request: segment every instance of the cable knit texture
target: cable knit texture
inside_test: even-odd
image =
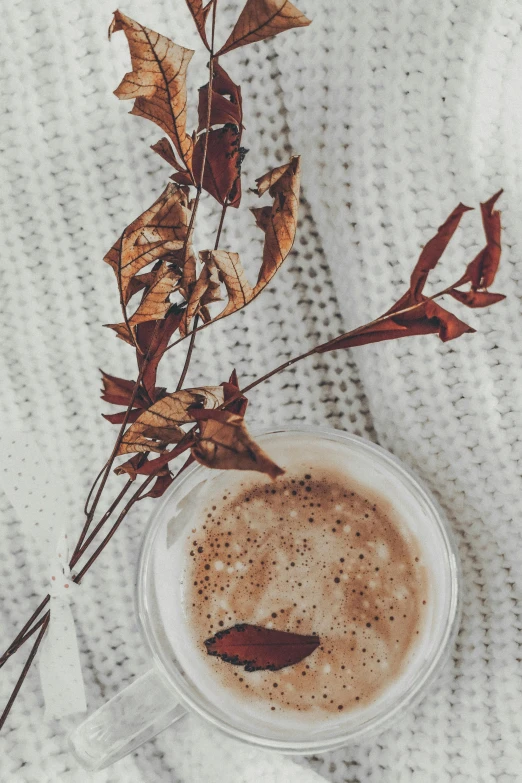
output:
[[[420,704],[386,733],[352,747],[298,762],[335,783],[518,783],[522,766],[521,591],[521,344],[520,340],[522,156],[522,7],[514,0],[297,0],[314,25],[228,54],[225,66],[244,91],[245,199],[239,214],[230,209],[221,245],[239,252],[253,278],[262,243],[247,208],[256,198],[248,190],[255,178],[294,153],[302,154],[303,192],[298,239],[275,284],[245,310],[200,334],[187,381],[191,384],[222,382],[235,366],[244,383],[297,353],[382,313],[402,292],[420,248],[459,201],[475,206],[501,187],[505,251],[496,289],[510,294],[507,301],[487,311],[465,312],[478,333],[444,345],[434,337],[417,337],[306,360],[251,394],[250,424],[298,421],[341,428],[375,439],[411,466],[439,498],[457,532],[464,573],[463,622],[450,665]],[[116,432],[101,416],[98,367],[129,378],[134,372],[132,351],[101,325],[120,319],[113,272],[100,261],[121,230],[160,194],[170,172],[148,146],[160,137],[154,125],[127,114],[129,107],[111,94],[130,65],[123,34],[108,45],[105,32],[114,9],[112,1],[14,0],[3,9],[0,215],[3,239],[0,369],[2,378],[1,413],[30,427],[67,484],[63,513],[82,524],[82,503],[93,477],[109,453]],[[82,772],[67,751],[66,733],[78,719],[45,723],[36,668],[29,675],[0,740],[0,779],[6,783],[164,783],[262,783],[274,780],[269,757],[220,736],[194,718],[173,727],[112,768],[92,776]],[[128,519],[85,580],[74,605],[90,710],[98,706],[151,665],[134,617],[133,584],[141,537],[154,502],[145,501]],[[0,495],[3,553],[1,572],[3,646],[9,642],[44,593],[47,577],[37,552],[32,552],[6,499]],[[120,10],[190,48],[199,44],[183,0],[127,0]],[[479,212],[467,213],[431,283],[450,282],[483,244]],[[208,197],[198,217],[197,246],[210,247],[220,214]],[[194,108],[197,87],[205,81],[205,56],[200,50],[191,63],[188,88]],[[28,647],[2,669],[0,692],[5,701]],[[175,386],[184,351],[165,358],[159,381]],[[238,16],[240,2],[218,0],[223,29]],[[279,783],[301,780],[301,769],[287,761]]]

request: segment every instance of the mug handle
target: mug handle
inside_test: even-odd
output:
[[[186,710],[179,702],[174,693],[155,669],[151,669],[103,705],[72,731],[68,738],[71,751],[83,768],[93,771],[105,768],[133,751],[143,743],[150,739],[187,714]]]

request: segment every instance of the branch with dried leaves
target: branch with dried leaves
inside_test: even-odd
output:
[[[300,160],[297,156],[257,178],[255,192],[268,203],[250,208],[256,224],[265,237],[256,281],[250,283],[237,252],[219,245],[228,207],[239,208],[242,200],[241,165],[247,150],[242,147],[243,117],[241,90],[217,59],[240,47],[310,23],[289,0],[248,0],[224,44],[215,51],[215,25],[218,0],[186,0],[203,44],[209,53],[209,81],[199,91],[198,124],[192,133],[187,131],[187,74],[193,52],[116,11],[108,33],[123,32],[128,42],[133,67],[115,91],[117,98],[134,101],[131,113],[154,122],[165,134],[151,148],[174,170],[162,194],[121,232],[103,260],[114,270],[123,320],[107,326],[136,352],[137,380],[127,380],[102,372],[102,400],[121,408],[104,417],[120,427],[112,453],[93,484],[85,507],[86,519],[69,563],[79,583],[137,502],[146,497],[160,497],[183,470],[195,460],[211,469],[261,470],[275,480],[282,471],[258,445],[245,428],[246,392],[309,355],[411,336],[437,334],[444,342],[475,330],[436,301],[445,295],[470,308],[485,307],[502,300],[504,295],[490,292],[500,260],[500,213],[494,208],[500,192],[480,205],[486,243],[455,283],[430,296],[423,293],[430,271],[435,268],[468,207],[459,204],[420,253],[405,294],[383,314],[364,325],[317,346],[271,370],[241,390],[235,370],[227,382],[195,388],[184,386],[197,332],[249,305],[272,281],[293,247],[297,226],[300,186]],[[46,596],[0,659],[0,667],[29,639],[40,632],[0,720],[3,726],[51,619]],[[196,251],[192,242],[198,205],[203,192],[223,206],[213,248]],[[174,392],[157,384],[158,367],[164,354],[191,336],[181,376]],[[128,479],[93,526],[95,516],[112,470]],[[170,467],[181,455],[186,460],[174,475]],[[115,460],[123,455],[126,460],[114,467]]]

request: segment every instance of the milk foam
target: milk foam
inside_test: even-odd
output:
[[[405,675],[420,660],[440,608],[433,586],[440,554],[431,533],[424,531],[425,547],[417,535],[423,527],[422,512],[397,480],[363,456],[352,455],[342,446],[295,434],[265,446],[288,473],[274,484],[259,474],[232,472],[217,475],[190,493],[181,512],[186,527],[165,545],[156,547],[154,561],[156,592],[163,629],[188,677],[220,707],[237,715],[287,726],[342,721],[398,689]],[[203,642],[215,632],[239,621],[321,636],[321,648],[300,664],[275,672],[250,672],[207,656]]]

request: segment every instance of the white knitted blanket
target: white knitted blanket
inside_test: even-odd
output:
[[[247,208],[254,178],[294,153],[301,153],[304,181],[297,245],[269,291],[239,314],[205,331],[198,340],[188,381],[220,383],[234,366],[245,383],[295,354],[380,314],[402,293],[418,251],[459,201],[475,206],[503,186],[504,257],[495,289],[509,294],[508,300],[487,311],[465,312],[478,333],[444,345],[434,337],[418,337],[309,359],[251,394],[250,424],[298,421],[341,428],[375,439],[406,462],[431,488],[447,512],[457,534],[464,571],[464,610],[461,630],[450,665],[419,706],[378,738],[291,766],[219,736],[195,720],[173,727],[109,770],[91,777],[99,783],[240,783],[313,781],[315,771],[334,783],[515,783],[522,779],[522,638],[521,343],[520,339],[522,158],[522,5],[513,0],[297,0],[314,25],[229,54],[226,67],[243,88],[245,115],[245,198],[240,214],[230,214],[221,245],[255,261],[261,245]],[[67,482],[64,511],[81,525],[81,508],[88,486],[110,450],[115,432],[101,417],[98,367],[132,378],[133,352],[100,325],[118,320],[118,297],[111,270],[100,260],[121,230],[160,193],[170,172],[148,146],[159,138],[156,127],[134,116],[112,94],[129,64],[123,35],[106,42],[114,2],[79,3],[72,0],[12,0],[2,8],[0,204],[3,242],[1,280],[0,411],[27,424]],[[92,711],[150,665],[134,616],[133,584],[142,531],[153,504],[141,506],[122,527],[82,585],[75,607],[89,707]],[[91,779],[67,754],[66,732],[78,719],[45,723],[36,669],[29,675],[0,740],[0,779],[5,783],[82,783]],[[21,536],[19,521],[5,497],[0,496],[3,562],[1,567],[2,647],[7,644],[47,589],[42,561]],[[188,47],[199,44],[183,0],[127,0],[120,10]],[[468,213],[433,281],[450,281],[483,243],[479,213]],[[199,247],[206,247],[217,225],[217,211],[208,198],[200,222]],[[2,703],[22,665],[20,653],[0,674]],[[165,358],[161,382],[173,386],[183,358]],[[192,101],[205,76],[202,54],[191,69]],[[242,4],[237,0],[219,0],[220,14],[229,25]]]

